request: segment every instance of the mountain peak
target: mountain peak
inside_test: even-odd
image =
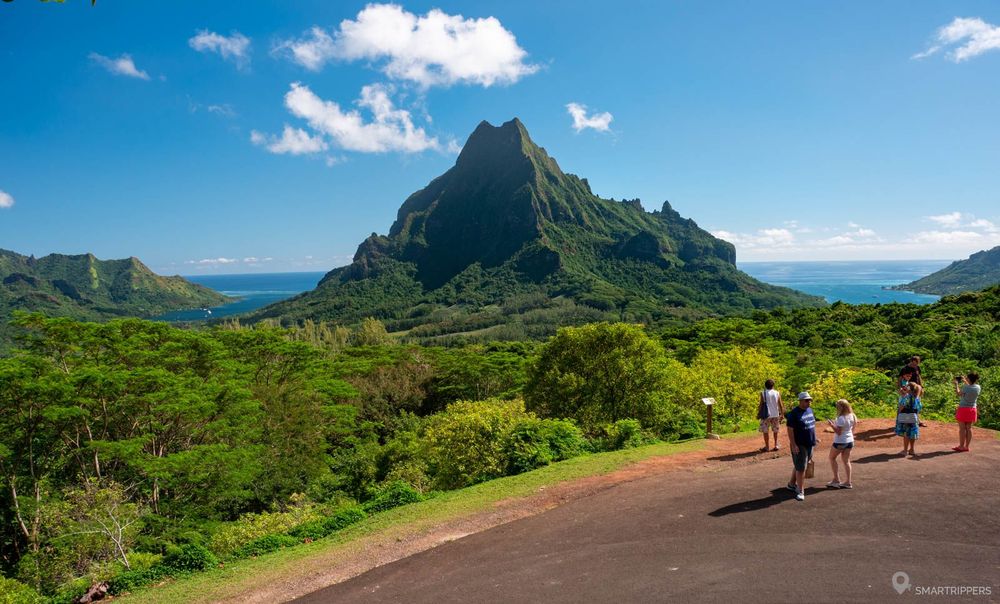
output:
[[[537,146],[532,142],[529,134],[521,121],[516,117],[498,126],[494,126],[485,120],[480,123],[468,138],[456,162],[456,166],[467,166],[500,161],[509,161],[524,157],[529,157]]]

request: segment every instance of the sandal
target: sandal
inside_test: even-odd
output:
[[[842,488],[842,484],[837,481],[832,481],[826,484],[827,489],[828,488]]]
[[[852,489],[853,485],[850,483],[841,483],[838,488],[843,489]]]

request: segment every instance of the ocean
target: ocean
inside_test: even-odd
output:
[[[937,300],[938,296],[883,289],[889,286],[905,284],[941,269],[950,264],[950,260],[909,260],[905,261],[830,261],[772,262],[740,262],[737,267],[756,278],[767,283],[788,287],[823,297],[830,303],[840,301],[851,304],[902,303],[928,304]]]
[[[215,290],[225,295],[240,298],[236,301],[225,305],[204,309],[196,309],[171,312],[156,318],[165,321],[194,321],[231,316],[252,311],[262,307],[291,297],[302,292],[314,289],[326,272],[292,272],[290,273],[270,273],[223,275],[196,275],[184,276],[190,281]]]
[[[917,261],[768,262],[740,262],[739,268],[759,280],[776,285],[786,286],[808,293],[824,297],[828,302],[840,301],[851,304],[904,302],[920,304],[928,304],[938,300],[937,296],[882,289],[885,287],[907,283],[940,269],[949,264],[947,260],[921,260]],[[166,321],[195,321],[236,315],[254,310],[314,288],[324,276],[325,272],[298,272],[225,275],[194,275],[185,277],[190,281],[240,299],[232,303],[207,309],[197,309],[172,312],[157,318]]]

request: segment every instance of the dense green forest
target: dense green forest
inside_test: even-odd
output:
[[[925,416],[949,419],[954,409],[951,375],[977,369],[983,376],[980,424],[999,428],[1000,288],[946,298],[933,305],[850,306],[761,312],[742,318],[709,319],[683,326],[599,323],[563,328],[545,342],[500,342],[450,347],[425,346],[396,340],[378,320],[369,319],[352,328],[308,321],[293,328],[232,323],[198,331],[130,318],[98,324],[24,313],[14,320],[20,350],[0,360],[0,521],[2,525],[0,594],[17,592],[23,601],[70,601],[96,582],[107,581],[112,594],[129,591],[159,580],[327,536],[382,510],[501,476],[519,473],[570,457],[646,443],[704,436],[702,396],[716,397],[718,427],[727,432],[753,427],[757,393],[765,378],[775,378],[781,391],[811,390],[819,418],[831,416],[833,401],[845,395],[863,416],[889,416],[894,408],[893,377],[910,354],[925,356]]]

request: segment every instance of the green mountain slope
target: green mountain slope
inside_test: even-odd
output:
[[[977,291],[1000,283],[1000,245],[989,250],[977,252],[965,260],[957,261],[938,271],[908,284],[897,286],[896,289],[912,291],[920,293],[943,295],[955,294],[967,291]]]
[[[249,319],[278,318],[291,322],[307,319],[352,322],[371,315],[387,321],[389,328],[421,336],[474,332],[516,322],[569,323],[610,318],[651,321],[672,317],[698,317],[782,306],[823,305],[822,299],[758,282],[735,267],[735,247],[706,232],[664,203],[661,211],[644,212],[638,200],[618,201],[596,197],[586,180],[563,172],[553,158],[532,142],[523,124],[515,119],[497,128],[483,121],[470,136],[454,167],[408,198],[400,208],[387,236],[373,234],[360,245],[351,265],[330,271],[315,290],[258,311]]]
[[[14,310],[41,311],[48,315],[88,320],[99,320],[123,316],[152,317],[171,310],[217,305],[229,300],[225,296],[177,276],[165,277],[157,275],[135,258],[101,261],[91,254],[79,255],[52,254],[41,258],[28,257],[6,250],[0,250],[0,334]]]

